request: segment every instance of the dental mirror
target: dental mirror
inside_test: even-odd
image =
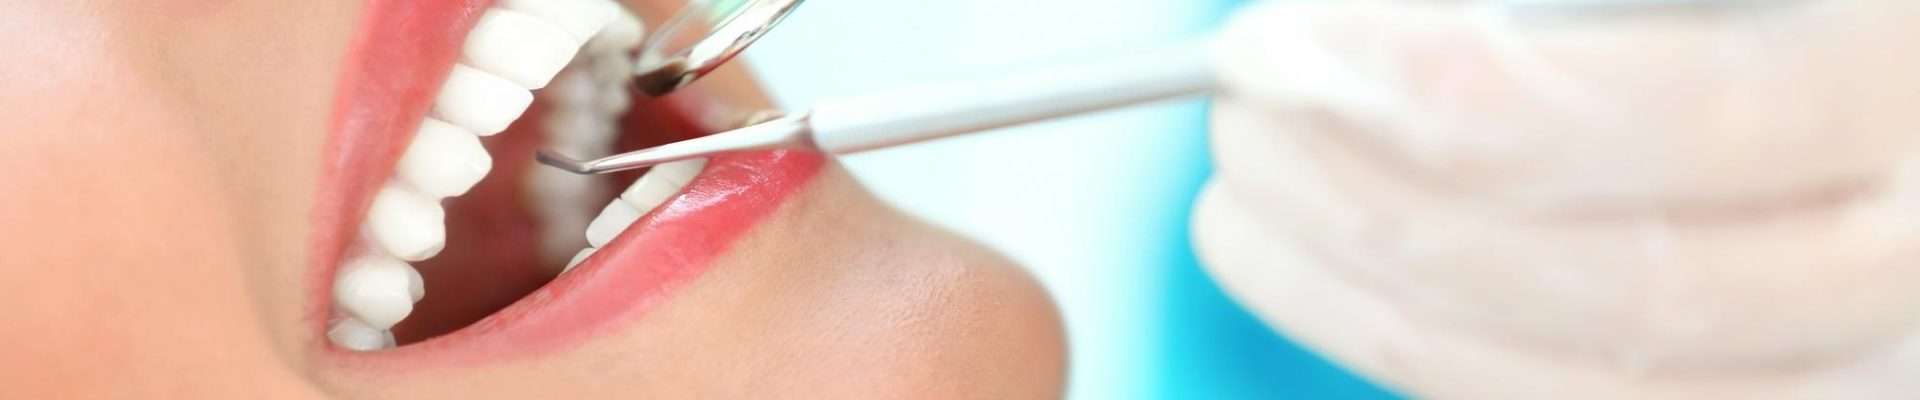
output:
[[[694,0],[651,35],[641,48],[635,85],[642,92],[655,97],[662,96],[690,84],[739,54],[793,12],[803,0]]]

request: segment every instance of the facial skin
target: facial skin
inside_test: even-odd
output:
[[[491,398],[710,397],[731,398],[1041,398],[1061,395],[1065,345],[1050,300],[1019,268],[987,250],[887,209],[832,163],[694,279],[650,310],[580,343],[526,357],[413,370],[367,370],[331,360],[306,312],[312,208],[338,69],[363,8],[359,2],[200,1],[27,1],[0,15],[0,34],[13,54],[0,64],[0,184],[0,306],[9,311],[0,323],[0,398],[168,397],[173,398]],[[657,21],[658,3],[633,8]],[[749,88],[739,79],[719,87]]]

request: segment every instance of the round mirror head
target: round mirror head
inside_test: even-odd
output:
[[[661,96],[688,85],[717,68],[743,51],[795,10],[802,0],[694,0],[652,34],[641,47],[635,84],[639,90],[652,96]]]

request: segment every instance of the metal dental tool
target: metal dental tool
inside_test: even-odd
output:
[[[1216,86],[1204,45],[1195,44],[1164,51],[1137,51],[1102,60],[1006,75],[987,80],[908,88],[885,94],[825,102],[808,111],[760,121],[742,128],[584,162],[545,149],[537,155],[539,162],[580,174],[601,174],[636,169],[678,160],[707,157],[733,151],[789,148],[814,150],[837,155],[891,147],[1014,125],[1161,100],[1210,93]],[[658,97],[691,83],[741,52],[795,10],[802,0],[699,0],[673,19],[643,46],[636,85],[643,92]],[[1512,13],[1537,14],[1537,10],[1586,14],[1724,7],[1776,1],[1706,0],[1510,0],[1490,4]]]
[[[540,162],[579,174],[602,174],[736,151],[788,148],[813,150],[839,155],[902,145],[1008,126],[1161,100],[1208,93],[1214,87],[1212,71],[1201,47],[1195,46],[1173,50],[1140,52],[1104,60],[1003,76],[987,80],[915,87],[878,95],[824,102],[809,111],[791,114],[736,129],[646,149],[583,162],[547,150],[538,154]]]
[[[547,150],[538,153],[539,162],[579,174],[605,174],[736,151],[789,148],[813,150],[831,154],[848,154],[1131,105],[1211,92],[1214,80],[1204,47],[1197,44],[1167,50],[1135,51],[1106,59],[1011,74],[985,80],[913,87],[884,94],[826,102],[809,111],[785,115],[737,129],[599,159],[581,161]],[[641,91],[657,97],[689,84],[739,53],[794,10],[801,0],[708,0],[694,4],[675,17],[643,46],[636,85]]]
[[[692,83],[733,58],[776,26],[796,9],[803,0],[694,0],[656,31],[642,44],[635,83],[637,90],[652,96],[659,97]]]

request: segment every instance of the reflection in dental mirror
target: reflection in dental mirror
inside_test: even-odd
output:
[[[641,50],[636,85],[641,91],[653,96],[662,96],[687,85],[713,71],[736,56],[776,26],[797,8],[803,0],[695,0],[684,8],[650,37]]]

